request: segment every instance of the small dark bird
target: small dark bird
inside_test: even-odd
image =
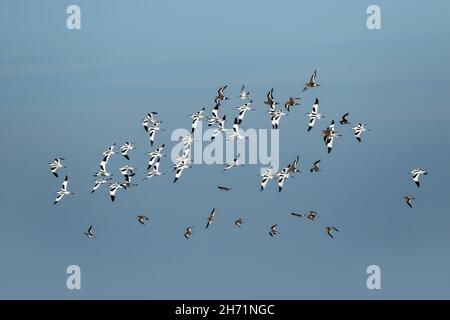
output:
[[[326,231],[328,235],[332,238],[334,238],[333,235],[333,231],[339,232],[339,230],[333,226],[328,226],[327,228],[326,226]]]
[[[291,212],[291,215],[301,218],[305,216],[304,214]]]
[[[412,201],[416,199],[415,198],[411,196],[405,196],[404,199],[407,205],[412,208]]]
[[[138,222],[143,225],[145,225],[145,221],[149,221],[149,218],[143,215],[138,215],[137,218]]]
[[[341,125],[350,124],[350,123],[347,118],[347,116],[350,114],[348,113],[347,113],[343,115],[340,121],[340,123]]]
[[[223,192],[230,191],[232,190],[232,188],[222,186],[218,186],[218,189],[221,191],[225,191]]]

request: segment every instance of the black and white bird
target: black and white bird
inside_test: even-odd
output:
[[[341,118],[340,123],[341,125],[350,124],[350,123],[347,118],[349,114],[350,113],[345,113]]]
[[[226,117],[225,114],[222,119],[219,119],[218,123],[218,127],[215,128],[212,132],[211,137],[211,141],[215,139],[218,135],[226,131],[225,127],[225,123]]]
[[[152,147],[155,140],[156,132],[160,131],[164,131],[165,130],[161,128],[160,125],[163,122],[157,122],[152,125],[152,126],[148,128],[149,140]]]
[[[101,185],[108,184],[109,182],[112,178],[108,178],[110,179],[97,179],[92,182],[94,182],[94,186],[92,190],[91,189],[91,193],[93,193],[98,190]]]
[[[417,186],[418,187],[420,187],[420,184],[419,179],[421,175],[426,175],[429,173],[419,168],[418,169],[414,169],[410,171],[411,176],[413,180]]]
[[[92,225],[88,228],[87,232],[83,233],[87,236],[88,239],[92,239],[96,237],[95,236],[93,233],[93,227]]]
[[[240,125],[242,122],[247,111],[251,110],[255,110],[255,109],[250,107],[250,105],[253,101],[251,99],[250,101],[236,108],[239,112],[238,117],[238,124]]]
[[[293,107],[300,105],[300,103],[296,102],[301,99],[298,97],[290,97],[287,102],[285,102],[284,106],[287,111],[290,112],[290,109]]]
[[[67,175],[66,175],[60,190],[56,193],[57,195],[57,196],[53,204],[55,205],[56,204],[65,196],[68,195],[73,195],[73,193],[69,191],[68,192],[67,186],[68,188],[68,179]]]
[[[149,126],[157,123],[156,119],[155,118],[155,114],[156,116],[157,112],[149,112],[146,117],[147,118],[142,119],[141,122],[146,132],[147,131],[148,133]]]
[[[62,164],[62,161],[66,159],[63,158],[55,158],[53,162],[49,163],[48,164],[48,165],[50,168],[51,173],[56,177],[58,177],[57,169],[64,168],[67,167]]]
[[[310,79],[307,83],[305,83],[303,91],[305,91],[310,88],[313,88],[316,87],[321,85],[317,83],[316,80],[317,73],[315,69]]]
[[[278,176],[278,183],[279,191],[280,193],[283,189],[285,181],[289,178],[292,173],[301,172],[298,170],[299,156],[297,156],[296,159],[281,171],[275,174]]]
[[[174,167],[175,171],[176,169],[175,177],[173,183],[177,182],[181,176],[184,170],[191,167],[191,165],[188,165],[187,162],[189,160],[185,159],[178,162]]]
[[[327,148],[327,152],[330,153],[332,151],[333,147],[333,143],[335,138],[341,136],[341,134],[335,131],[335,123],[333,119],[330,125],[330,126],[323,130],[322,131],[323,137]]]
[[[228,139],[229,141],[237,139],[242,139],[245,137],[241,135],[239,131],[239,123],[237,117],[236,119],[235,117],[234,122],[232,129],[232,133],[229,135]]]
[[[318,217],[318,213],[314,211],[310,211],[307,216],[307,217],[309,220],[313,220],[313,221]]]
[[[149,156],[149,161],[147,167],[147,171],[149,171],[159,159],[163,156],[162,151],[164,149],[165,145],[166,144],[162,144],[160,147],[155,150],[146,154]]]
[[[214,100],[216,104],[219,103],[224,100],[228,100],[229,98],[225,96],[224,91],[228,86],[226,85],[218,89],[218,91],[217,95]]]
[[[115,153],[114,149],[116,145],[116,143],[115,143],[106,150],[101,153],[101,154],[108,159],[105,161],[108,161],[109,157],[114,154],[116,154],[116,151]]]
[[[312,111],[309,113],[307,113],[309,120],[308,132],[314,127],[316,120],[319,120],[323,117],[322,114],[318,113],[319,101],[317,97],[312,107]]]
[[[291,212],[291,215],[296,217],[301,218],[305,216],[305,215],[301,213],[297,213]]]
[[[242,224],[246,223],[245,222],[242,218],[239,218],[235,220],[234,223],[236,227],[241,228]]]
[[[219,191],[227,192],[232,190],[232,188],[222,186],[218,186]]]
[[[411,196],[404,196],[404,200],[407,205],[411,208],[412,208],[412,201],[416,199],[415,198]]]
[[[245,85],[242,85],[239,96],[240,99],[244,100],[248,98],[250,94],[250,92],[246,91]]]
[[[203,107],[201,110],[189,116],[192,118],[192,126],[191,133],[195,133],[194,132],[198,125],[199,121],[204,119],[205,117],[201,114],[204,112],[205,108]]]
[[[332,238],[334,238],[333,233],[334,231],[339,232],[339,231],[336,227],[332,226],[328,226],[327,228],[326,226],[326,231],[328,235]]]
[[[144,176],[144,180],[149,179],[152,177],[164,175],[166,174],[161,172],[160,173],[159,168],[161,159],[162,158],[158,157],[152,168],[152,170],[148,171],[147,172],[145,178]]]
[[[126,189],[126,185],[125,184],[117,183],[112,183],[110,186],[110,195],[112,202],[114,202],[116,195],[117,191],[120,189]]]
[[[194,141],[193,136],[192,138],[191,134],[187,134],[187,135],[179,137],[179,142],[180,140],[183,144],[183,146],[186,150],[186,148],[190,148],[191,145]]]
[[[269,181],[274,178],[274,174],[272,172],[272,167],[259,174],[262,178],[262,180],[260,186],[260,191],[263,191],[266,187]]]
[[[264,104],[268,105],[270,109],[270,111],[275,111],[275,108],[278,103],[274,98],[273,95],[273,89],[274,91],[273,87],[267,94],[267,99],[268,100],[264,101]]]
[[[282,116],[288,115],[280,110],[277,111],[269,111],[270,117],[271,117],[271,121],[272,129],[276,129],[275,130],[279,128],[279,124]]]
[[[215,214],[216,212],[215,208],[213,208],[213,209],[209,215],[207,221],[206,229],[208,229],[208,228],[211,224],[215,222],[216,218]]]
[[[144,222],[149,221],[149,218],[144,215],[138,215],[137,218],[138,222],[142,225],[143,225],[147,224]]]
[[[189,227],[187,227],[184,233],[184,237],[187,239],[189,239],[193,234],[193,227],[191,226]]]
[[[236,167],[243,166],[243,165],[239,163],[240,154],[238,154],[236,158],[235,158],[229,163],[225,164],[224,171],[227,170],[231,169]]]
[[[208,118],[208,126],[212,126],[213,124],[217,123],[222,119],[219,116],[219,111],[220,103],[217,103],[213,109],[212,112],[211,117]]]
[[[105,155],[102,160],[100,164],[100,171],[94,174],[94,176],[99,177],[107,177],[112,176],[112,174],[108,172],[106,166],[108,162],[110,155]]]
[[[279,233],[278,229],[278,225],[276,224],[275,224],[271,226],[269,230],[269,234],[272,238],[273,237]]]
[[[123,176],[129,175],[134,173],[134,171],[136,168],[127,164],[127,165],[122,166],[119,170]]]
[[[361,142],[361,137],[362,133],[368,130],[364,125],[363,123],[358,123],[357,126],[356,126],[352,128],[354,131],[354,135],[357,141],[360,142]]]
[[[128,160],[129,160],[129,154],[128,156],[129,151],[135,149],[135,145],[129,142],[125,142],[124,145],[121,146],[120,149],[121,154]]]
[[[310,170],[311,173],[316,173],[320,171],[320,164],[321,160],[318,160],[313,163],[313,167]]]

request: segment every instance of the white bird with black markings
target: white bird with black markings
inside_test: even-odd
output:
[[[92,190],[91,189],[91,193],[93,193],[98,190],[101,185],[108,184],[109,182],[112,178],[108,178],[110,179],[97,179],[92,182],[94,182],[94,186]]]
[[[193,234],[193,227],[191,226],[189,227],[187,227],[184,233],[184,237],[187,239],[189,239]]]
[[[262,180],[260,186],[260,191],[264,191],[269,181],[274,178],[274,174],[272,172],[272,167],[268,169],[261,173]]]
[[[339,231],[336,227],[332,226],[328,226],[327,228],[326,226],[326,231],[328,235],[332,238],[334,238],[333,233],[334,231],[339,232]]]
[[[87,232],[83,233],[87,236],[88,239],[92,239],[96,237],[95,236],[93,232],[93,227],[92,225],[88,228]]]
[[[186,148],[190,148],[191,145],[194,141],[193,136],[192,138],[191,134],[187,134],[187,135],[179,137],[179,142],[180,140],[183,144],[183,147]]]
[[[157,122],[152,125],[152,126],[148,128],[149,140],[152,147],[155,140],[156,132],[161,131],[166,131],[160,127],[161,122]]]
[[[107,171],[106,167],[108,160],[110,156],[106,155],[102,160],[100,164],[100,171],[94,174],[94,176],[99,177],[108,177],[113,175]]]
[[[124,145],[121,146],[120,149],[121,154],[128,160],[129,160],[129,154],[128,156],[129,151],[135,149],[135,145],[129,142],[125,142]]]
[[[114,202],[116,195],[117,191],[120,189],[125,189],[128,187],[124,184],[120,183],[114,183],[110,185],[110,192],[111,201]]]
[[[272,129],[278,129],[279,127],[279,122],[280,124],[281,117],[286,115],[288,114],[286,114],[280,110],[276,111],[269,111],[269,113],[271,117],[271,121]]]
[[[285,181],[289,178],[292,173],[296,173],[301,171],[298,168],[299,159],[299,155],[298,155],[295,160],[282,170],[274,175],[278,176],[278,181],[279,191],[280,193],[283,189]]]
[[[275,224],[271,226],[269,230],[269,234],[272,238],[273,237],[278,234],[279,234],[278,227],[278,226],[279,225]]]
[[[147,118],[142,119],[141,122],[146,132],[148,132],[149,126],[157,123],[156,118],[155,120],[155,115],[157,115],[157,112],[149,112],[146,117]]]
[[[239,129],[239,123],[237,117],[236,119],[235,117],[234,122],[232,129],[232,133],[229,135],[228,139],[229,141],[237,139],[242,139],[245,137],[241,135]]]
[[[361,142],[361,137],[362,133],[368,130],[364,125],[363,123],[358,123],[357,126],[356,126],[352,128],[354,131],[354,135],[357,141],[360,142]]]
[[[311,173],[316,173],[321,171],[320,166],[320,164],[321,160],[318,160],[313,163],[313,167],[310,170]]]
[[[250,105],[253,101],[251,99],[250,101],[236,108],[239,112],[238,117],[238,124],[240,125],[242,122],[247,111],[251,110],[255,110],[255,109],[250,107]]]
[[[298,101],[302,98],[296,97],[290,97],[286,103],[284,105],[285,109],[289,112],[290,112],[290,109],[301,104],[296,101]]]
[[[213,209],[209,215],[207,221],[206,229],[208,229],[208,228],[211,224],[215,222],[216,218],[215,213],[216,215],[216,211],[214,207]]]
[[[327,148],[327,152],[330,153],[332,151],[333,147],[333,143],[335,138],[341,136],[341,134],[335,131],[335,123],[333,119],[330,125],[330,126],[323,130],[322,131],[323,137]]]
[[[145,225],[147,220],[148,222],[149,220],[149,218],[144,215],[138,215],[137,218],[138,222],[142,225]]]
[[[413,180],[417,186],[418,187],[420,187],[420,184],[419,180],[420,176],[429,174],[425,170],[418,168],[419,169],[414,169],[410,171],[411,176]]]
[[[182,160],[177,163],[174,168],[176,171],[175,177],[173,183],[177,182],[181,176],[184,170],[191,167],[191,165],[188,165],[187,162],[188,160],[186,159],[184,160]]]
[[[109,157],[114,154],[116,154],[116,151],[115,153],[114,149],[116,145],[116,143],[115,143],[106,150],[101,153],[101,154],[108,159],[105,161],[108,161]]]
[[[312,110],[309,114],[308,112],[307,114],[309,118],[308,132],[314,127],[316,120],[320,120],[323,117],[322,114],[318,113],[319,101],[317,97],[313,105]]]
[[[66,175],[61,188],[57,193],[57,196],[53,204],[55,205],[56,204],[65,196],[69,195],[73,195],[73,193],[69,191],[68,192],[67,186],[68,188],[68,179],[67,175]]]
[[[305,91],[309,89],[309,88],[313,88],[321,85],[316,82],[317,73],[315,69],[310,79],[307,83],[305,83],[303,91]]]
[[[56,177],[58,177],[57,169],[64,168],[67,167],[62,164],[62,161],[66,159],[63,158],[55,158],[53,162],[49,163],[48,164],[48,165],[50,168],[51,173]]]
[[[159,157],[154,164],[152,170],[148,171],[147,172],[145,177],[144,180],[149,179],[152,177],[158,176],[165,175],[165,174],[159,171],[160,162],[161,158]]]
[[[250,92],[246,91],[245,85],[242,85],[240,92],[239,97],[241,100],[244,100],[248,98],[250,94]]]
[[[208,118],[208,126],[212,126],[213,124],[217,123],[222,119],[219,116],[219,111],[220,103],[217,103],[213,109],[212,112],[211,117]]]
[[[119,168],[119,170],[123,176],[129,175],[133,173],[136,168],[127,164],[128,165],[122,166],[124,167]]]
[[[211,136],[211,141],[215,139],[219,134],[226,132],[225,125],[226,116],[224,115],[222,119],[220,119],[218,123],[218,127],[213,130]]]
[[[270,111],[275,111],[275,108],[278,103],[274,98],[273,95],[273,89],[274,91],[273,87],[267,94],[267,99],[268,100],[264,101],[264,104],[268,105],[270,109]]]
[[[411,208],[412,208],[412,201],[416,199],[415,198],[411,196],[404,196],[404,200],[407,205]]]
[[[240,154],[238,154],[236,158],[235,158],[229,163],[225,164],[224,171],[227,170],[231,169],[236,167],[243,166],[243,165],[239,163]]]
[[[195,133],[194,132],[198,125],[199,121],[204,119],[205,117],[201,114],[204,112],[205,108],[203,107],[201,110],[189,116],[190,117],[192,118],[192,122],[191,133]]]
[[[224,100],[228,100],[229,98],[225,96],[225,92],[224,94],[225,89],[229,86],[226,85],[218,89],[218,91],[217,95],[214,100],[216,104],[219,103]]]
[[[159,148],[151,152],[148,152],[147,155],[149,156],[149,160],[147,168],[147,170],[148,172],[151,168],[158,160],[160,158],[163,156],[162,152],[163,148],[164,150],[165,144],[162,144]]]

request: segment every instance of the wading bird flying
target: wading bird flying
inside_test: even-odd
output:
[[[303,91],[305,91],[311,88],[316,87],[321,85],[317,83],[316,80],[317,73],[315,69],[310,79],[305,85]]]
[[[48,164],[48,165],[50,168],[51,173],[56,177],[58,177],[57,169],[64,168],[67,167],[62,164],[62,161],[66,159],[63,158],[55,158],[53,162],[49,163]]]
[[[56,204],[65,196],[68,195],[73,195],[73,193],[67,190],[68,182],[68,176],[66,175],[60,190],[57,192],[57,196],[53,204],[55,205]]]

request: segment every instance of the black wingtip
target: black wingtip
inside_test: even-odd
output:
[[[127,160],[131,160],[130,159],[128,155],[124,155],[124,156]]]
[[[331,152],[332,148],[328,148],[327,152],[328,151],[329,154]]]
[[[312,129],[312,127],[308,127],[307,133],[308,132]]]
[[[415,181],[415,184],[418,186],[416,187],[420,187],[420,182],[419,181]]]
[[[358,142],[361,142],[361,138],[358,137],[356,138]]]

